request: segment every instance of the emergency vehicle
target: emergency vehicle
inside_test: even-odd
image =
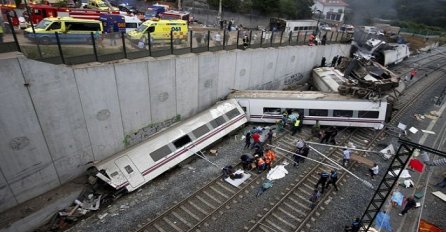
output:
[[[31,28],[25,29],[25,37],[32,41],[38,41],[43,44],[57,43],[55,32],[57,32],[61,43],[86,43],[90,44],[92,42],[91,33],[92,32],[96,35],[100,35],[103,31],[103,27],[102,23],[98,20],[93,20],[77,19],[69,17],[64,17],[60,18],[45,18],[38,24],[34,28],[35,33],[34,34]]]
[[[99,0],[90,0],[87,5],[86,7],[90,9],[95,9],[103,11],[119,11],[119,8],[115,7],[114,7],[109,3],[105,1]]]
[[[134,42],[137,42],[144,38],[147,41],[149,31],[152,38],[150,38],[153,42],[170,40],[172,30],[173,34],[173,40],[177,43],[188,39],[188,26],[186,21],[182,20],[165,20],[151,19],[153,20],[148,20],[143,23],[135,30],[128,33],[128,38]]]
[[[19,25],[19,22],[16,11],[15,10],[15,6],[13,5],[6,5],[0,4],[0,8],[1,14],[3,21],[4,22],[8,22],[7,15],[8,14],[10,15],[11,21],[14,27]]]
[[[180,11],[171,10],[164,12],[159,14],[159,15],[161,19],[172,20],[184,20],[188,22],[189,22],[190,14],[191,13],[184,11]]]

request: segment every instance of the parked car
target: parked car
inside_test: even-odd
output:
[[[125,12],[129,14],[137,14],[138,12],[138,10],[131,5],[129,5],[126,3],[122,3],[117,6],[121,12],[122,11]]]
[[[333,30],[332,29],[328,24],[321,24],[320,26],[320,30],[329,31]]]

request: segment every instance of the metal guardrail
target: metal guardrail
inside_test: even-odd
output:
[[[9,24],[0,44],[0,53],[5,52],[18,51],[23,53],[26,57],[48,63],[73,65],[91,62],[104,62],[122,59],[134,59],[146,57],[158,57],[168,55],[179,55],[189,53],[198,53],[210,51],[228,50],[252,48],[261,48],[304,45],[308,44],[311,32],[292,32],[286,33],[282,31],[266,31],[244,30],[231,31],[223,30],[205,30],[201,28],[189,30],[186,34],[178,35],[171,31],[170,36],[163,39],[155,39],[149,33],[139,40],[134,40],[126,34],[121,32],[100,34],[91,32],[91,34],[78,37],[63,33],[36,34],[27,34],[23,31],[18,30]],[[350,43],[352,36],[343,32],[328,31],[320,33],[320,37],[326,34],[326,44],[341,43]],[[78,41],[72,41],[73,37]]]

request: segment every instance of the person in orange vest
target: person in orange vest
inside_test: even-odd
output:
[[[410,80],[414,79],[412,78],[415,77],[417,72],[415,68],[413,68],[410,72]]]
[[[262,159],[259,155],[255,155],[256,162],[257,166],[258,173],[260,173],[266,169],[266,163],[263,158]]]
[[[271,165],[272,161],[274,161],[276,159],[276,155],[274,151],[273,151],[269,148],[267,148],[265,149],[264,158],[266,165],[267,170],[270,170],[271,169]]]

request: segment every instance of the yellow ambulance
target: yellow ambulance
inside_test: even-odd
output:
[[[152,19],[146,21],[140,25],[137,29],[128,33],[128,38],[131,40],[136,42],[142,40],[142,39],[147,40],[149,32],[151,37],[151,42],[163,42],[170,41],[171,37],[171,30],[172,32],[173,38],[172,38],[175,43],[179,43],[183,40],[188,40],[188,25],[186,21],[182,20],[166,20]]]

